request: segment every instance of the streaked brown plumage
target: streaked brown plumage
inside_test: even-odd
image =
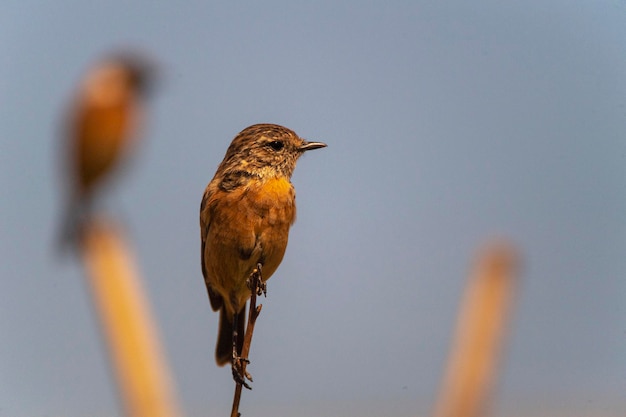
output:
[[[237,323],[237,352],[241,352],[246,303],[251,294],[246,282],[259,262],[262,266],[262,277],[264,281],[270,278],[281,262],[287,245],[289,229],[296,217],[295,192],[290,180],[297,161],[304,151],[327,146],[319,142],[307,142],[286,127],[270,124],[258,124],[246,128],[235,137],[216,173],[204,192],[200,212],[202,269],[212,308],[220,311],[220,326],[216,351],[216,362],[221,366],[231,361],[233,356],[233,321]]]

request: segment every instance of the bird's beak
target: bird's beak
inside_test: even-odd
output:
[[[298,149],[302,152],[315,149],[323,148],[327,146],[325,143],[319,142],[310,142],[304,141],[303,143]]]

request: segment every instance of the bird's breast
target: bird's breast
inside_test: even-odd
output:
[[[295,220],[296,211],[295,202],[295,192],[293,186],[287,179],[281,178],[277,178],[250,185],[247,190],[246,195],[247,204],[260,223],[268,226],[282,224],[291,225]]]

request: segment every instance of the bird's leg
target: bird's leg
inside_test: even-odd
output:
[[[234,381],[242,385],[248,389],[252,388],[247,384],[246,379],[251,382],[253,381],[251,375],[245,370],[245,366],[249,364],[249,360],[241,356],[237,349],[239,336],[238,327],[238,320],[243,319],[239,317],[239,314],[235,314],[233,320],[233,345],[232,368],[232,372]]]

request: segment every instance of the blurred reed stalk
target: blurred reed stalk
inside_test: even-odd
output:
[[[107,344],[125,414],[132,417],[168,417],[181,416],[172,386],[170,374],[164,358],[154,322],[151,316],[148,302],[130,250],[125,243],[119,228],[101,220],[93,220],[84,224],[81,246],[94,305],[100,321],[102,332]]]
[[[446,371],[435,408],[434,417],[477,417],[486,415],[489,411],[499,369],[501,356],[508,331],[510,315],[517,288],[518,254],[509,243],[499,242],[489,245],[481,251],[477,257],[473,272],[469,279],[462,301],[458,316],[456,329]]]

